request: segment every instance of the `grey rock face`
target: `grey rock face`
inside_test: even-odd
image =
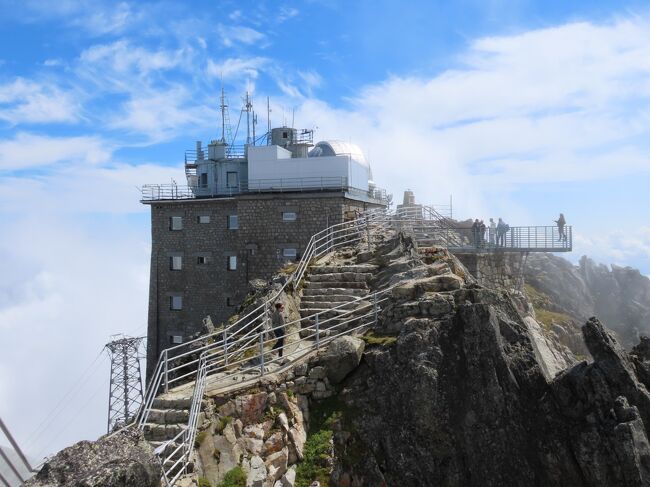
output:
[[[37,475],[24,484],[28,487],[157,487],[160,482],[161,473],[159,465],[153,455],[151,448],[137,429],[132,428],[110,436],[105,436],[94,442],[83,441],[63,450],[44,465]]]
[[[613,265],[609,268],[583,256],[577,266],[562,258],[547,254],[530,255],[525,271],[526,281],[551,298],[553,310],[567,314],[582,322],[592,316],[596,316],[619,336],[625,348],[630,349],[638,340],[639,334],[650,335],[650,280],[635,269]]]
[[[340,382],[353,370],[358,366],[364,351],[365,345],[364,340],[350,336],[343,336],[335,339],[330,343],[321,360],[325,364],[327,377],[331,383],[336,384]]]

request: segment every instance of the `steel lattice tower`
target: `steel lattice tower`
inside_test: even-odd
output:
[[[141,356],[139,350],[143,337],[128,337],[121,335],[116,335],[105,347],[109,351],[111,366],[107,430],[109,432],[127,424],[134,419],[142,403],[143,398],[142,381],[140,365]]]

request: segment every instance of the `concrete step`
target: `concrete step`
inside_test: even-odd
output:
[[[368,289],[366,282],[343,282],[339,281],[333,282],[315,282],[307,281],[304,285],[304,289],[316,289],[329,288],[352,289]]]
[[[303,296],[321,296],[346,295],[356,297],[364,296],[368,294],[368,290],[359,288],[348,288],[326,287],[310,287],[306,288],[303,288]]]
[[[152,423],[145,423],[143,430],[145,438],[149,441],[161,441],[170,440],[177,436],[182,430],[186,428],[186,425],[174,424],[163,425]]]
[[[373,273],[377,270],[378,266],[370,264],[360,264],[356,265],[328,265],[309,267],[309,275],[327,274],[336,273],[345,273],[349,272],[354,273]]]
[[[339,272],[335,273],[322,273],[309,275],[306,279],[310,282],[367,282],[372,278],[373,274],[369,273],[340,272]]]
[[[189,410],[191,408],[192,398],[161,398],[159,397],[154,399],[152,407],[155,409],[160,409],[164,410],[169,409],[185,409]]]
[[[178,410],[176,409],[168,409],[164,410],[160,409],[151,409],[148,418],[148,422],[162,425],[169,424],[187,424],[189,417],[189,410],[183,409]]]

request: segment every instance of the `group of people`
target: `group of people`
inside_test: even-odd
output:
[[[475,219],[471,228],[472,232],[472,239],[476,248],[484,247],[487,241],[492,246],[505,246],[506,235],[510,229],[509,225],[502,220],[502,218],[498,218],[498,222],[495,222],[491,217],[490,219],[489,227],[482,221],[484,220]]]
[[[475,219],[471,228],[471,235],[472,241],[475,247],[480,248],[485,247],[488,242],[490,246],[494,246],[501,247],[506,246],[507,235],[510,230],[510,226],[501,219],[503,218],[499,218],[497,223],[491,217],[489,222],[489,227],[485,224],[483,220]],[[559,242],[567,242],[566,223],[566,219],[561,212],[559,218],[553,221],[557,224]]]

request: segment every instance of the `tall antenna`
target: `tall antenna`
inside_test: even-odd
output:
[[[252,113],[252,133],[253,145],[255,145],[256,141],[256,132],[255,128],[258,122],[257,121],[257,115],[254,110]]]
[[[225,144],[226,142],[225,134],[226,122],[226,113],[227,105],[225,99],[225,94],[223,84],[222,82],[221,91],[221,104],[220,104],[222,119],[222,133],[221,142]]]
[[[245,106],[247,121],[247,134],[246,145],[251,145],[251,128],[250,124],[251,122],[250,117],[253,105],[251,100],[249,92],[247,90],[245,100]]]
[[[270,100],[268,96],[267,97],[267,112],[268,132],[270,138],[271,126],[271,120],[270,116],[271,112],[270,105]]]
[[[134,419],[143,401],[142,380],[140,366],[140,356],[139,350],[143,337],[128,337],[121,335],[114,335],[112,340],[105,347],[109,352],[111,363],[107,432],[110,432],[127,424]]]
[[[292,107],[292,119],[291,128],[294,128],[295,110],[295,107]]]

